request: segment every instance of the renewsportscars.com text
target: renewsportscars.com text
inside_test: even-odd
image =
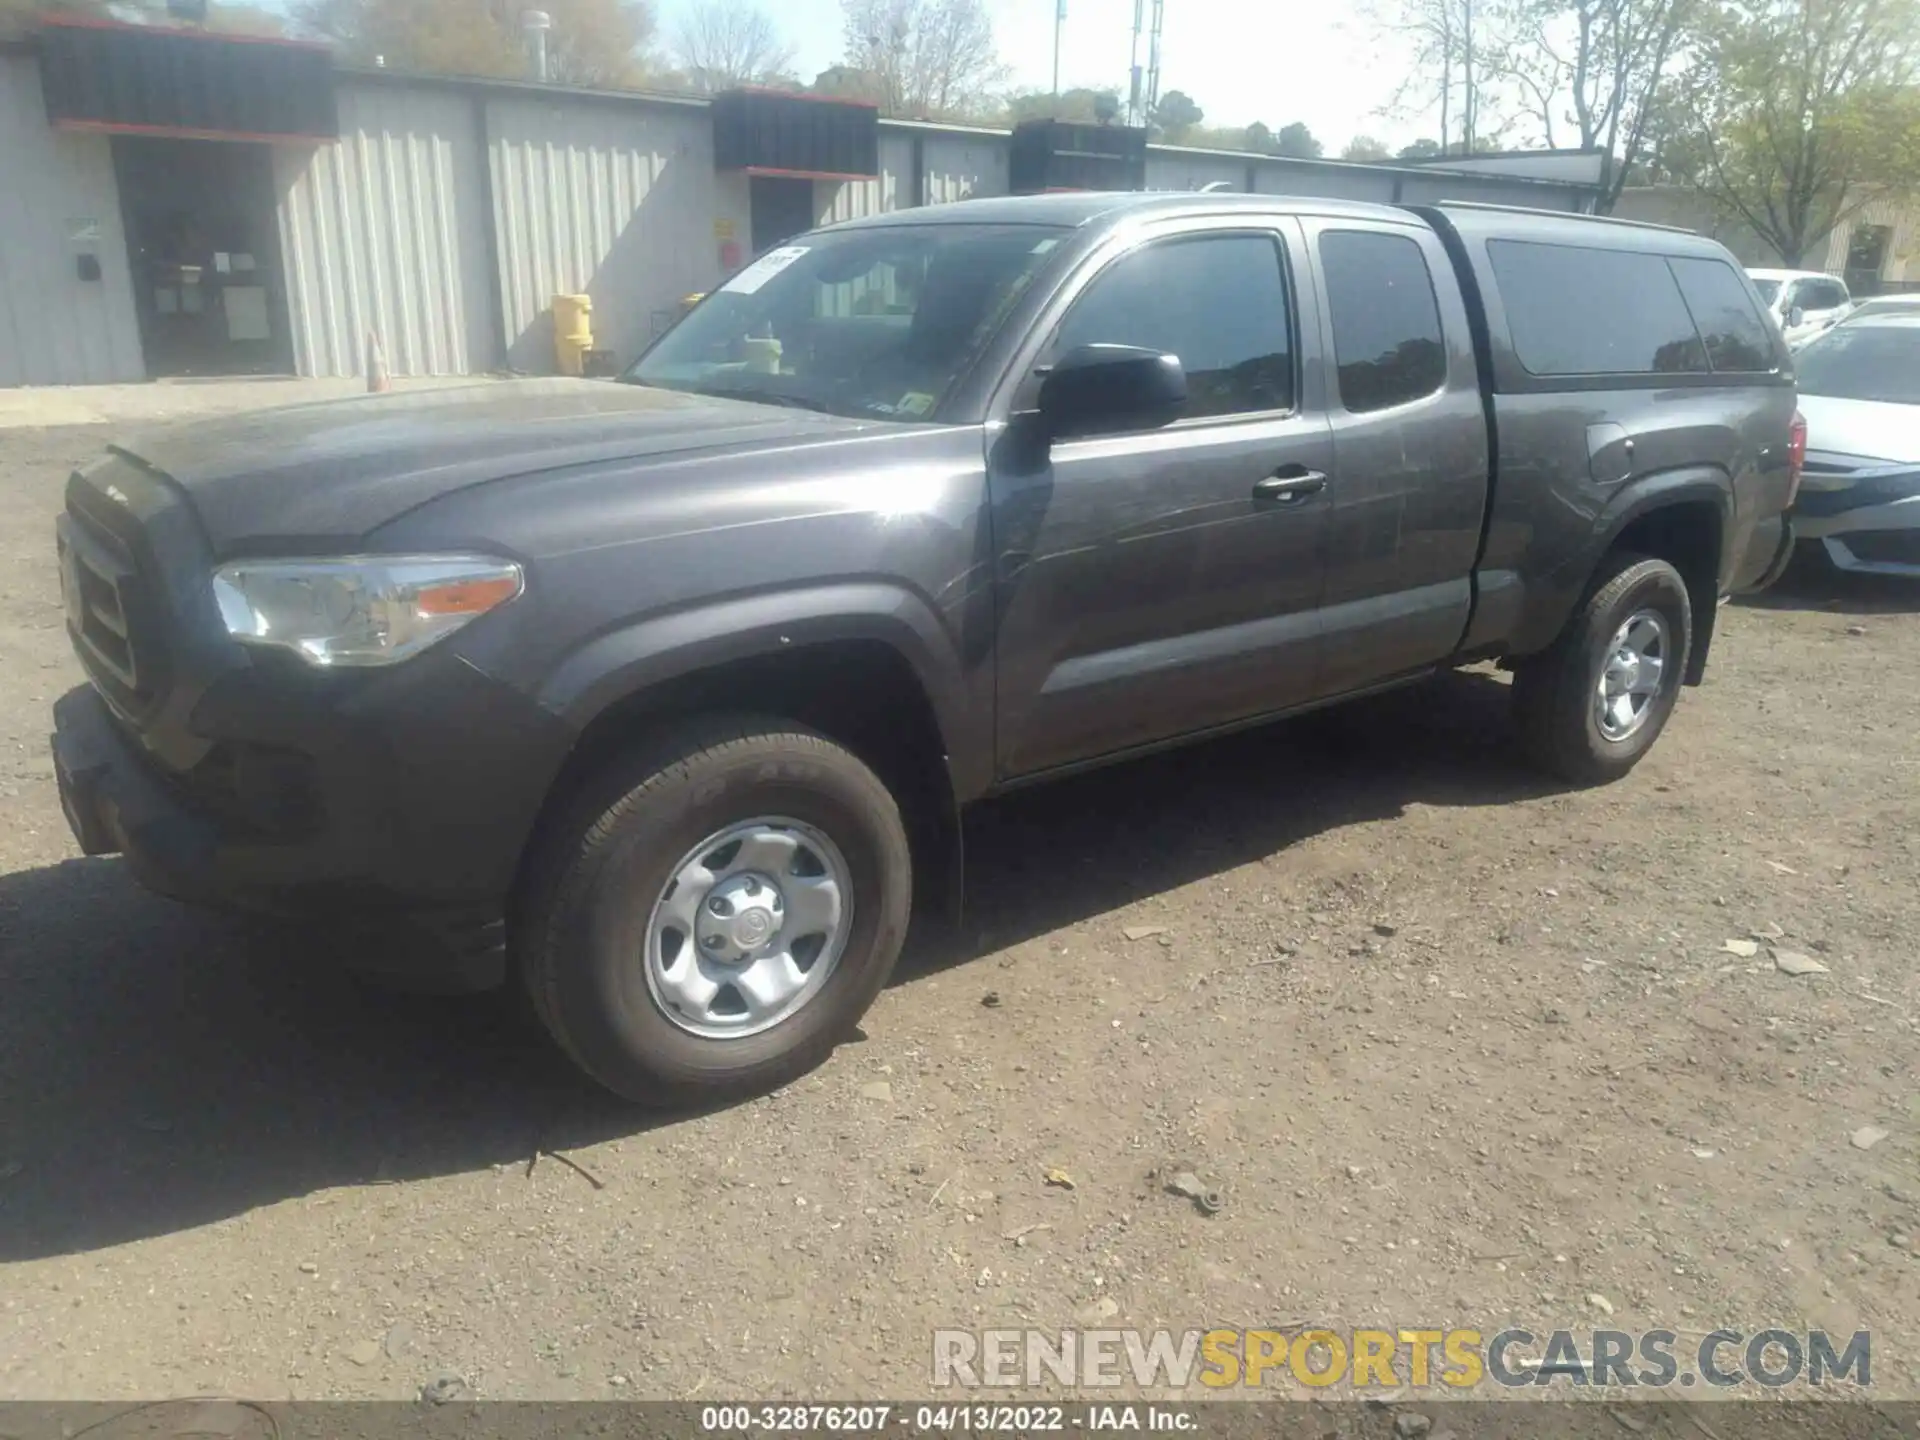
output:
[[[1075,1386],[1181,1390],[1298,1385],[1315,1388],[1471,1390],[1489,1384],[1505,1387],[1709,1388],[1871,1385],[1871,1333],[1862,1331],[1838,1340],[1822,1331],[1719,1329],[1704,1335],[1667,1331],[1581,1331],[1438,1329],[1167,1330],[949,1330],[934,1332],[932,1381],[939,1388]]]

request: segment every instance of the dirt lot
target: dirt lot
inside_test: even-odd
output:
[[[971,826],[973,958],[913,954],[855,1042],[818,1073],[774,1097],[711,1114],[650,1120],[584,1090],[503,1000],[391,1000],[289,959],[280,938],[145,897],[114,862],[74,859],[45,754],[49,702],[78,678],[59,620],[50,531],[65,468],[103,438],[94,427],[0,432],[0,1399],[218,1394],[403,1398],[448,1372],[488,1397],[910,1396],[927,1392],[931,1331],[942,1326],[1432,1324],[1873,1330],[1876,1391],[1920,1396],[1920,747],[1920,590],[1832,585],[1726,611],[1710,684],[1687,695],[1664,742],[1625,784],[1559,794],[1512,761],[1494,677],[1470,673],[1341,713],[1073,782],[994,807]],[[1770,926],[1828,970],[1797,977],[1722,947]],[[1146,1179],[1170,1161],[1225,1191],[1212,1219]]]

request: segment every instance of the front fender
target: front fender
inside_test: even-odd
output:
[[[746,595],[654,616],[600,635],[569,653],[548,674],[536,692],[541,705],[581,731],[611,705],[651,687],[721,665],[821,643],[864,639],[886,644],[909,663],[931,705],[958,797],[979,793],[991,780],[991,716],[983,714],[952,636],[925,600],[902,586],[860,580]]]

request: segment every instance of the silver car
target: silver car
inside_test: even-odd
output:
[[[1807,424],[1807,454],[1793,524],[1799,537],[1817,543],[1839,569],[1920,578],[1920,313],[1891,312],[1853,317],[1803,346],[1795,355],[1801,410]]]

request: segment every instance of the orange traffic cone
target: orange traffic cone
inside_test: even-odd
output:
[[[369,329],[367,336],[367,393],[385,393],[391,389],[386,360],[377,333]]]

